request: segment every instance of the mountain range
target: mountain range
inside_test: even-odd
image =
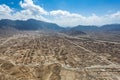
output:
[[[59,30],[63,29],[63,28],[57,25],[58,24],[50,23],[46,22],[33,19],[29,19],[25,21],[21,20],[11,20],[7,19],[4,19],[0,20],[0,28],[4,28],[9,27],[15,28],[19,30]]]
[[[46,30],[55,31],[59,31],[67,33],[70,32],[74,32],[75,34],[75,32],[83,34],[84,33],[98,31],[105,31],[103,32],[109,31],[107,32],[112,31],[118,31],[119,33],[120,29],[120,24],[109,24],[101,26],[87,25],[89,26],[81,25],[70,27],[63,27],[58,25],[54,23],[51,23],[37,20],[33,19],[23,20],[13,20],[5,19],[1,19],[0,22],[0,28],[6,28],[10,27],[14,28],[18,30]]]

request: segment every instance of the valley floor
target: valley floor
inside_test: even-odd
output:
[[[64,34],[58,33],[53,33],[35,32],[31,32],[27,31],[29,32],[25,32],[7,37],[2,38],[1,36],[0,41],[0,80],[120,80],[120,43],[118,42],[114,42],[95,40],[86,38],[82,38],[72,37]]]

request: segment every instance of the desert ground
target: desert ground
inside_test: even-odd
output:
[[[119,42],[105,41],[93,39],[86,37],[74,37],[61,33],[57,33],[34,31],[25,31],[21,33],[17,33],[13,35],[8,36],[0,37],[0,80],[120,80],[120,44]]]

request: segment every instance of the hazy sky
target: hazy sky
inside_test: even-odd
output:
[[[0,19],[14,19],[12,20],[20,19],[25,20],[31,18],[32,18],[45,21],[52,22],[56,23],[62,26],[67,26],[84,25],[101,25],[105,24],[120,23],[120,0],[0,0]]]

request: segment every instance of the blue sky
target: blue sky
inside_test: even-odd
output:
[[[97,13],[95,14],[101,15],[111,12],[119,11],[120,9],[120,0],[38,0],[35,2],[39,5],[41,5],[46,9],[50,11],[51,10],[61,9],[62,10],[67,10],[71,12],[78,13],[79,13],[86,16],[87,15],[91,15],[93,13]]]
[[[56,23],[63,26],[68,26],[81,25],[101,25],[105,24],[120,23],[120,0],[0,0],[0,19],[4,18],[15,19],[26,19],[33,18],[45,21],[52,22]],[[10,11],[5,13],[7,14],[2,14],[6,11],[3,10],[7,10]]]

